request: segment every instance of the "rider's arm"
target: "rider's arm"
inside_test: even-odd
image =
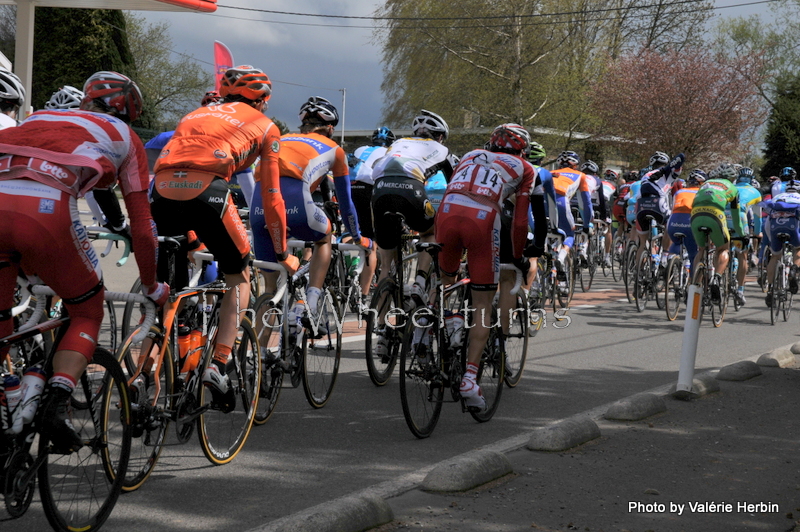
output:
[[[351,191],[346,155],[344,151],[341,147],[336,147],[336,159],[332,168],[334,179],[334,185],[341,215],[346,229],[352,236],[355,242],[359,241],[361,236],[356,212],[352,202]]]
[[[278,153],[280,144],[280,133],[277,127],[272,123],[266,132],[261,152],[261,161],[259,171],[259,177],[264,214],[266,223],[265,228],[272,240],[275,251],[280,261],[286,257],[287,247],[286,238],[287,232],[285,203],[280,190],[280,174],[278,161],[279,157]]]
[[[593,210],[588,182],[585,175],[581,174],[579,178],[580,182],[577,193],[578,195],[579,206],[581,210],[584,222],[584,227],[586,228],[593,218]]]
[[[523,252],[527,240],[528,228],[528,214],[534,182],[538,181],[535,170],[530,164],[525,164],[522,179],[516,191],[516,197],[511,232],[513,257],[518,260],[523,256]],[[536,193],[540,193],[540,188]]]
[[[113,187],[108,188],[98,188],[93,190],[93,195],[95,200],[105,216],[108,224],[114,229],[121,230],[125,224],[125,217],[121,209],[119,201]]]
[[[739,198],[738,193],[734,192],[735,196],[730,200],[730,207],[732,215],[734,228],[738,235],[745,235],[744,229],[742,226],[741,218],[739,207]]]

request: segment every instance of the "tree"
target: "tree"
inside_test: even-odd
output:
[[[205,69],[182,53],[175,61],[171,59],[173,43],[169,33],[169,23],[163,22],[149,25],[143,16],[138,16],[131,12],[124,12],[127,31],[127,37],[136,66],[137,75],[136,80],[142,91],[145,99],[145,110],[139,122],[143,127],[164,130],[173,129],[178,120],[186,114],[198,107],[205,92],[213,87],[213,77]]]
[[[31,102],[35,109],[41,109],[54,91],[65,84],[81,88],[85,80],[96,71],[113,70],[129,76],[135,79],[136,72],[125,34],[125,23],[120,10],[95,10],[37,7],[35,18],[34,54]]]
[[[2,5],[0,8],[0,51],[13,62],[15,50],[16,12],[16,6]]]
[[[781,80],[776,88],[775,102],[768,119],[764,153],[765,159],[762,175],[777,175],[782,167],[791,166],[800,169],[800,76],[785,77]]]
[[[611,64],[602,81],[594,85],[591,96],[593,112],[602,120],[597,131],[609,143],[634,160],[644,163],[653,151],[659,150],[671,153],[684,152],[693,166],[716,162],[740,160],[748,142],[765,117],[755,85],[744,80],[746,75],[757,81],[761,68],[760,57],[754,54],[733,59],[722,58],[700,47],[661,53],[649,50],[626,55]]]

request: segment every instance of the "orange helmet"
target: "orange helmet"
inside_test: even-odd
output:
[[[221,80],[220,93],[223,98],[226,98],[230,95],[236,95],[254,101],[263,99],[265,101],[269,99],[271,95],[271,83],[267,75],[261,70],[249,65],[243,65],[228,69]]]
[[[108,108],[114,108],[119,115],[127,117],[132,122],[141,115],[143,104],[142,94],[136,83],[126,76],[112,71],[100,71],[89,77],[83,87],[84,96],[83,101],[101,100]]]

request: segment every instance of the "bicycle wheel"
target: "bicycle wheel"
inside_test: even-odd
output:
[[[685,295],[685,289],[682,283],[682,273],[684,268],[681,256],[677,255],[670,258],[667,264],[666,271],[666,281],[664,291],[664,297],[666,314],[669,321],[674,321],[677,317],[682,302]]]
[[[126,380],[120,367],[110,352],[102,348],[96,348],[92,361],[78,384],[88,408],[72,410],[72,420],[74,427],[85,443],[80,450],[67,454],[51,454],[51,443],[46,434],[39,434],[39,457],[46,457],[38,472],[39,488],[44,512],[50,525],[56,530],[72,530],[93,531],[99,529],[111,513],[119,496],[127,470],[131,447],[132,428]]]
[[[170,419],[167,413],[171,408],[174,379],[172,357],[171,351],[168,347],[159,376],[158,386],[151,380],[148,389],[148,396],[145,401],[139,400],[135,403],[131,403],[132,443],[129,462],[122,488],[124,492],[135,491],[146,481],[152,472],[163,449]],[[142,342],[133,343],[131,336],[123,345],[117,357],[121,364],[125,360],[132,361],[135,369],[142,354]],[[150,352],[154,355],[159,352],[162,340],[155,342],[149,337],[146,342],[151,345]],[[160,328],[154,327],[150,330],[158,340]],[[129,381],[132,372],[124,371]]]
[[[767,293],[769,286],[767,275],[767,266],[770,259],[771,254],[771,250],[769,246],[767,246],[764,251],[761,260],[759,261],[757,273],[758,276],[757,281],[761,289],[762,293]]]
[[[770,289],[769,296],[771,299],[770,314],[771,324],[774,325],[778,320],[778,316],[780,312],[780,298],[783,275],[782,270],[784,265],[779,261],[775,266],[775,270],[773,276],[773,281]]]
[[[476,381],[480,388],[486,402],[485,410],[467,409],[473,418],[479,422],[486,422],[490,420],[497,410],[502,394],[505,371],[505,345],[497,327],[492,329],[481,357]],[[461,366],[466,368],[466,350],[463,350],[465,356]]]
[[[255,323],[254,330],[258,339],[261,353],[261,364],[262,372],[259,396],[253,423],[259,425],[263,424],[270,418],[276,407],[281,391],[284,379],[284,371],[281,356],[283,346],[287,343],[288,329],[281,324],[284,318],[279,308],[275,308],[270,306],[271,295],[262,294],[258,299],[254,308]],[[268,341],[263,332],[264,328],[271,328]]]
[[[624,244],[620,238],[615,237],[612,243],[612,252],[611,269],[612,277],[615,282],[623,279],[624,253],[625,249]],[[618,232],[622,230],[619,228]]]
[[[628,303],[634,303],[634,291],[633,286],[636,273],[636,259],[635,261],[637,245],[629,243],[626,247],[625,257],[623,269],[623,275]]]
[[[720,298],[717,303],[712,303],[712,320],[714,327],[720,327],[724,319],[727,307],[728,298],[727,295],[728,291],[727,284],[727,275],[722,275],[719,280]]]
[[[211,400],[211,392],[204,386],[200,387],[200,404],[211,403],[210,407],[198,418],[199,440],[204,453],[212,464],[219,465],[229,463],[243,447],[249,435],[258,402],[261,377],[261,361],[256,337],[249,321],[248,317],[241,321],[232,351],[233,355],[227,365],[227,373],[236,398],[234,410],[227,411]],[[206,355],[207,363],[210,363],[210,355]],[[211,349],[208,342],[206,348]]]
[[[370,306],[366,314],[365,352],[367,371],[372,382],[377,386],[382,386],[387,383],[397,362],[397,358],[402,344],[403,327],[400,316],[387,316],[386,314],[389,310],[403,308],[396,303],[395,281],[388,276],[380,282],[373,295]],[[376,354],[375,350],[380,337],[385,338],[387,350],[386,354]],[[387,324],[380,328],[377,322],[381,314],[385,315]]]
[[[443,377],[443,367],[439,342],[440,332],[438,320],[432,319],[427,307],[419,307],[413,311],[408,318],[410,324],[404,337],[400,357],[399,377],[401,402],[405,420],[412,433],[418,438],[425,438],[431,436],[440,416],[445,389],[445,383]],[[424,323],[425,327],[417,327]]]
[[[132,330],[136,328],[141,321],[143,314],[141,305],[133,302],[126,302],[124,307],[120,326],[121,328],[121,338],[125,339],[129,337]],[[130,290],[131,293],[141,293],[141,279],[137,278]]]
[[[727,272],[728,282],[728,297],[733,300],[734,308],[735,311],[738,312],[742,306],[737,296],[738,281],[737,277],[738,269],[734,269],[731,262],[728,268]],[[743,254],[743,260],[747,260],[746,259]]]
[[[311,316],[310,320],[320,320],[306,325],[306,332],[303,338],[302,350],[303,356],[303,388],[309,404],[315,408],[323,408],[329,399],[335,384],[338,373],[341,354],[341,335],[340,325],[343,318],[339,302],[329,288],[321,293],[316,317]]]
[[[505,340],[505,364],[504,379],[507,386],[513,388],[519,383],[524,369],[527,354],[528,342],[528,330],[530,323],[528,304],[524,293],[517,294],[516,304],[512,312],[508,335]]]
[[[556,287],[555,292],[557,297],[554,300],[554,311],[558,310],[561,308],[568,308],[573,296],[576,282],[576,274],[573,254],[573,250],[570,250],[562,265],[566,279],[567,287],[566,292],[562,292],[560,288]]]
[[[649,296],[650,288],[649,277],[651,273],[650,267],[650,256],[645,252],[640,258],[635,269],[633,283],[633,296],[637,311],[641,313],[645,310]]]
[[[588,262],[586,270],[587,270],[588,281],[584,292],[590,290],[596,273],[598,262],[596,255],[597,251],[595,239],[591,237],[588,242],[587,249]],[[583,279],[582,281],[582,288],[583,286]]]
[[[784,284],[785,289],[784,292],[784,299],[782,305],[783,321],[788,321],[789,316],[791,313],[793,301],[793,294],[789,286],[788,279]],[[791,270],[791,257],[789,263],[784,266],[784,271],[788,274]]]

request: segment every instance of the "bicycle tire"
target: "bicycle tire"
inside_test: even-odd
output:
[[[92,362],[78,382],[88,406],[84,409],[73,409],[72,418],[74,427],[85,443],[82,448],[69,454],[51,454],[50,440],[45,433],[39,435],[39,456],[47,456],[38,471],[39,489],[44,512],[51,526],[58,531],[95,531],[101,527],[112,511],[121,492],[130,456],[132,429],[126,379],[114,356],[106,349],[99,347],[95,349]],[[101,373],[102,386],[99,391],[94,387],[94,373]]]
[[[598,262],[596,255],[597,251],[596,247],[595,236],[589,239],[587,246],[587,255],[588,259],[587,263],[588,283],[585,291],[590,291],[596,273]]]
[[[509,328],[509,333],[505,340],[505,361],[504,378],[506,385],[510,388],[516,387],[520,381],[524,370],[527,354],[530,320],[527,299],[524,293],[519,293],[516,298],[516,304],[515,309],[527,309],[522,312],[514,312],[511,317]],[[541,319],[538,326],[541,326]]]
[[[630,243],[626,247],[625,257],[623,271],[623,275],[625,282],[626,296],[629,303],[634,303],[634,295],[633,284],[636,272],[636,259],[635,261],[637,246]]]
[[[121,338],[128,338],[132,330],[136,328],[141,321],[143,314],[140,310],[137,314],[136,310],[142,307],[138,304],[130,301],[125,303],[122,319],[121,328]],[[141,293],[141,279],[137,277],[130,290],[131,293]]]
[[[771,298],[770,314],[771,324],[775,325],[778,320],[778,315],[780,311],[780,287],[782,279],[782,270],[783,266],[781,260],[775,265],[775,269],[773,275],[773,281],[769,289]]]
[[[480,388],[486,403],[486,408],[482,410],[471,408],[467,409],[471,416],[477,421],[482,423],[491,420],[498,408],[504,387],[505,371],[505,348],[502,335],[496,326],[491,329],[482,354],[476,381]],[[466,348],[463,352],[462,367],[466,368]]]
[[[240,324],[232,351],[232,356],[227,365],[227,373],[236,398],[235,409],[226,413],[212,401],[210,390],[204,386],[200,386],[200,404],[212,403],[210,408],[200,415],[197,421],[200,444],[206,457],[213,465],[223,465],[233,460],[243,447],[250,433],[259,397],[261,374],[261,359],[255,334],[251,326],[249,318],[243,318]],[[210,362],[210,353],[206,353],[206,366]],[[207,342],[206,349],[211,350],[211,342]]]
[[[281,366],[283,346],[287,343],[288,329],[282,325],[284,317],[278,307],[272,308],[268,303],[272,297],[267,294],[262,294],[258,299],[254,307],[255,324],[254,331],[258,339],[261,358],[261,369],[262,373],[260,386],[259,397],[253,422],[256,425],[262,425],[271,417],[277,405],[283,385],[285,371]],[[265,312],[274,313],[278,322],[269,336],[268,345],[262,345],[262,329],[269,326]]]
[[[719,288],[720,290],[720,299],[718,303],[712,303],[712,320],[714,327],[720,327],[723,322],[726,313],[728,297],[727,296],[727,275],[721,275],[719,280],[720,284]]]
[[[784,297],[782,312],[783,310],[783,321],[787,322],[791,313],[793,301],[793,294],[790,288],[787,283],[783,283],[785,284],[785,299]],[[789,259],[789,264],[785,265],[785,270],[790,273],[791,269],[791,259]],[[787,277],[788,279],[788,272]]]
[[[576,274],[572,249],[571,248],[562,264],[565,274],[567,286],[567,293],[563,295],[556,282],[554,302],[554,312],[562,308],[568,308],[574,294],[576,279]]]
[[[302,351],[303,365],[302,378],[303,387],[308,403],[315,408],[322,408],[329,400],[336,382],[341,356],[341,337],[340,324],[343,320],[343,314],[335,295],[329,287],[321,293],[318,305],[319,326],[316,335],[312,326],[307,326],[303,338]]]
[[[387,312],[392,309],[402,308],[396,303],[396,296],[395,281],[388,276],[380,282],[374,293],[368,310],[365,317],[367,322],[365,336],[365,356],[368,375],[375,386],[384,386],[389,380],[396,365],[402,342],[403,330],[402,324],[395,322],[393,326],[385,325],[382,333],[376,333],[378,316]],[[388,350],[385,356],[376,355],[374,351],[377,344],[379,334],[385,335]]]
[[[154,395],[156,388],[155,383],[151,382],[148,388],[149,395],[147,403],[143,409],[141,402],[131,403],[132,443],[129,462],[122,488],[123,492],[133,491],[141,487],[151,474],[163,449],[170,420],[167,412],[172,409],[171,400],[175,381],[171,350],[168,345],[159,377],[160,385],[160,394],[156,402]],[[117,361],[130,360],[136,365],[141,354],[141,342],[134,345],[132,335],[124,343],[117,356]],[[153,339],[154,353],[158,353],[161,344]],[[150,329],[156,339],[161,330],[155,326]],[[129,382],[131,372],[124,371]]]
[[[645,310],[649,296],[650,289],[646,278],[650,273],[650,258],[648,254],[644,252],[637,263],[634,275],[633,295],[635,304],[637,311],[641,313]]]
[[[683,261],[679,254],[670,258],[667,264],[666,271],[666,279],[664,291],[665,309],[668,320],[673,321],[676,319],[685,293],[685,288],[681,285],[682,273],[684,268]]]
[[[399,378],[402,410],[408,427],[417,438],[424,439],[431,435],[440,417],[445,389],[440,341],[441,330],[437,319],[431,319],[428,323],[428,328],[416,327],[424,317],[431,317],[427,307],[418,307],[409,316],[409,322],[413,326],[407,327],[400,355]],[[425,346],[416,336],[429,335],[431,344]],[[413,334],[420,330],[420,335]]]

